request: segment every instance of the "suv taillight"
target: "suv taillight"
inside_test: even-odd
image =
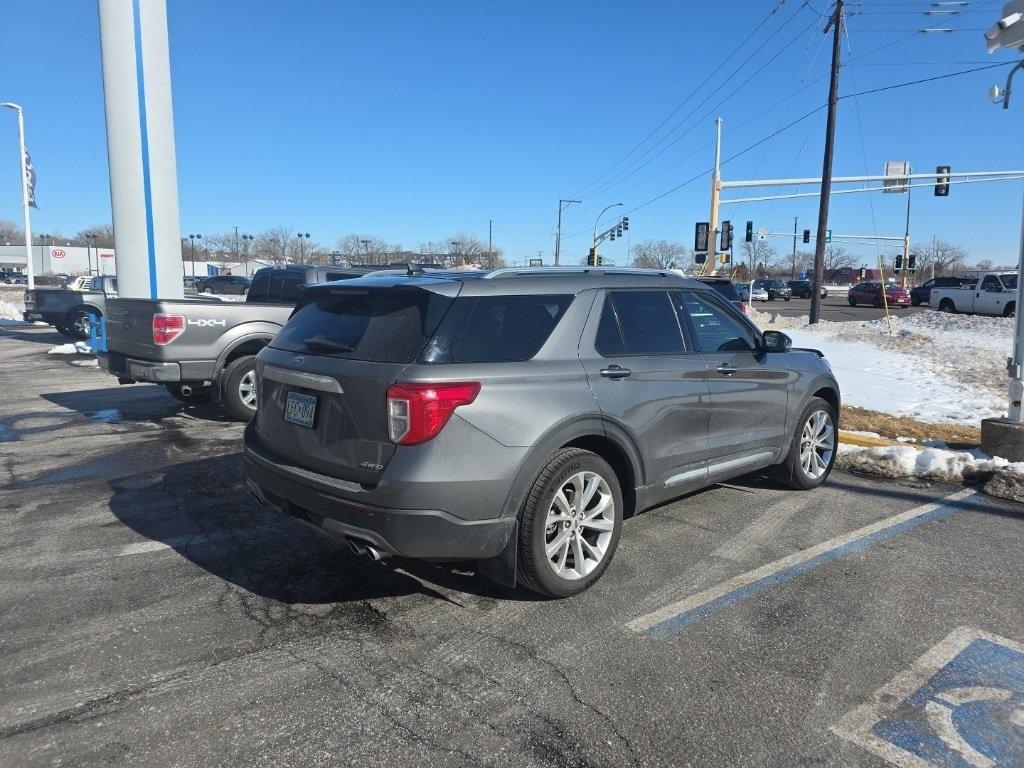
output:
[[[186,325],[185,317],[182,315],[160,314],[154,314],[152,321],[152,336],[154,344],[162,346],[169,344],[184,332]]]
[[[459,382],[455,383],[396,383],[387,390],[387,410],[389,434],[392,441],[400,445],[414,445],[428,441],[436,437],[447,423],[455,409],[460,406],[471,404],[479,393],[480,387],[479,382]]]

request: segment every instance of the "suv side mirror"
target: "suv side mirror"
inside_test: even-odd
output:
[[[763,333],[763,337],[765,349],[770,352],[788,352],[792,347],[792,339],[786,334],[780,331],[769,330]]]

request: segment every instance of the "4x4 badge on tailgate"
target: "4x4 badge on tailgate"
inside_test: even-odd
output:
[[[377,464],[369,462],[363,462],[358,465],[362,468],[371,470],[376,471],[380,471],[384,468],[382,464]]]

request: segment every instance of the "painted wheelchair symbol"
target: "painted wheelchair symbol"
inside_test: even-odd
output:
[[[892,764],[914,768],[1018,768],[1024,765],[1024,645],[970,628],[960,628],[928,652],[910,668],[877,692],[872,700],[847,715],[832,729],[836,734],[866,748]]]

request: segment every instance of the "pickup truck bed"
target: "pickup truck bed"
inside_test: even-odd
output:
[[[116,279],[106,276],[91,277],[89,290],[74,290],[57,288],[26,290],[24,301],[25,309],[22,318],[27,322],[42,321],[54,326],[61,333],[72,338],[83,340],[89,338],[89,315],[101,317],[105,314],[106,299],[116,295]]]

